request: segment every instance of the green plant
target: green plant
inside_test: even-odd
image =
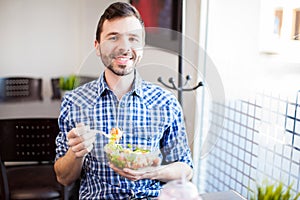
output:
[[[78,85],[78,81],[75,75],[69,75],[71,76],[64,77],[60,77],[59,82],[59,88],[62,90],[71,90],[77,87]]]
[[[296,196],[293,195],[291,191],[292,185],[293,184],[289,185],[285,190],[284,184],[281,182],[280,182],[277,184],[268,184],[267,180],[266,182],[265,180],[262,185],[257,185],[256,191],[255,191],[253,196],[251,196],[251,200],[297,200],[300,196],[300,192],[296,194]]]

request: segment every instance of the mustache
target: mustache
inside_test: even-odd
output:
[[[136,57],[134,53],[129,51],[123,52],[125,51],[122,51],[118,52],[114,52],[109,55],[109,56],[111,59],[115,58],[119,56],[126,56],[134,58]]]

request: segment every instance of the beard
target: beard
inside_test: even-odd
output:
[[[125,76],[132,73],[134,71],[135,65],[135,64],[129,67],[125,65],[118,65],[116,66],[112,64],[111,64],[107,66],[108,69],[116,75],[119,76]]]
[[[137,56],[136,53],[132,52],[128,53],[117,52],[119,53],[112,53],[107,55],[101,54],[101,59],[104,65],[112,72],[116,75],[119,76],[125,76],[132,73],[133,72],[135,67],[139,61],[141,56]],[[131,58],[128,60],[128,64],[124,64],[124,65],[119,63],[119,64],[115,62],[118,56],[127,56]]]

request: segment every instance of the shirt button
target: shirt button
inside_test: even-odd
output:
[[[133,198],[135,195],[133,190],[132,190],[130,190],[130,192]]]
[[[125,104],[123,103],[121,103],[120,107],[123,108],[125,107]]]

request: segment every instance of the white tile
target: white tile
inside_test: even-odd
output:
[[[239,140],[239,145],[241,148],[246,149],[246,140],[244,138],[240,137]]]
[[[231,162],[233,166],[237,168],[238,166],[238,162],[237,158],[233,157],[232,158],[232,162]]]
[[[294,145],[293,146],[299,149],[300,149],[300,136],[298,135],[294,135]]]
[[[285,135],[285,140],[286,144],[292,145],[293,141],[293,134],[289,132],[286,132]]]
[[[253,150],[252,149],[252,154],[257,156],[259,151],[259,148],[257,144],[253,144],[252,146]]]
[[[247,152],[245,152],[245,161],[247,164],[251,164],[251,154]]]
[[[250,117],[249,116],[247,126],[251,128],[254,128],[254,118]]]
[[[284,146],[284,157],[285,157],[289,159],[290,159],[292,148],[288,146]]]
[[[294,127],[294,119],[288,118],[287,117],[286,124],[286,129],[291,130],[289,131],[293,131]]]
[[[282,163],[282,170],[289,171],[290,167],[291,164],[289,159],[283,158]]]
[[[235,144],[235,145],[239,146],[239,136],[238,136],[234,134],[233,137],[233,144]]]
[[[300,105],[298,104],[296,116],[297,119],[300,119]],[[299,101],[298,103],[300,103]]]
[[[273,164],[274,157],[274,153],[270,151],[267,151],[266,160],[268,164]]]
[[[293,105],[289,103],[288,106],[287,115],[293,117],[295,117],[295,107],[296,109],[295,105]]]
[[[292,188],[293,192],[294,191],[300,192],[298,191],[297,190],[297,182],[299,181],[298,178],[297,178],[293,176],[290,177],[290,182],[293,183]]]
[[[239,171],[237,171],[237,180],[242,181],[242,178],[243,174]]]
[[[250,104],[249,106],[248,113],[249,115],[253,117],[255,114],[255,106]]]
[[[299,151],[295,149],[293,149],[293,158],[292,156],[293,161],[299,164],[300,166],[300,151]]]
[[[282,161],[282,157],[276,154],[275,155],[274,160],[274,164],[275,166],[280,168],[281,166]]]
[[[241,125],[237,123],[235,123],[234,129],[234,133],[238,135],[240,135],[240,132],[239,134]]]
[[[237,157],[239,157],[238,150],[239,149],[235,146],[233,146],[232,149],[232,154]]]
[[[291,165],[291,172],[290,173],[295,176],[298,176],[299,172],[299,165],[295,163],[292,162]]]
[[[280,101],[279,106],[278,104],[279,108],[278,106],[278,112],[281,114],[286,115],[287,103],[284,101]]]
[[[272,170],[273,166],[271,164],[267,164],[266,166],[265,173],[266,174],[270,177],[272,177]]]
[[[300,134],[300,121],[296,121],[295,128],[295,133],[296,133]],[[299,111],[300,113],[300,108]]]
[[[244,170],[243,170],[246,175],[249,176],[250,176],[250,166],[246,164],[244,166]]]
[[[258,162],[257,161],[257,157],[253,157],[255,156],[252,157],[251,166],[256,167],[257,167]]]
[[[281,155],[283,152],[283,145],[276,145],[275,148],[275,152]]]
[[[280,170],[278,168],[274,167],[273,170],[273,177],[276,179],[280,179]]]

